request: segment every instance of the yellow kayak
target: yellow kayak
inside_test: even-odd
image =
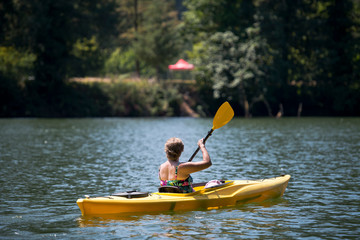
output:
[[[166,211],[181,211],[203,209],[216,209],[221,207],[234,206],[240,204],[255,203],[259,203],[265,200],[281,197],[284,193],[290,179],[290,175],[284,175],[279,177],[257,180],[231,180],[223,181],[221,184],[205,188],[205,184],[194,184],[194,188],[195,192],[189,193],[171,193],[167,192],[141,193],[132,194],[130,193],[118,194],[102,197],[91,197],[87,196],[83,199],[78,199],[77,203],[81,211],[83,216],[88,215],[105,215],[112,214],[135,213],[161,212]]]

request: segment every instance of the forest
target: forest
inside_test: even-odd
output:
[[[9,0],[0,2],[0,117],[126,117],[149,116],[212,116],[223,101],[229,101],[238,116],[248,117],[313,116],[360,116],[360,2],[355,0],[217,0],[79,0],[65,1],[39,0],[23,1]],[[175,64],[181,58],[196,66],[192,71],[175,72],[168,69],[169,64]]]

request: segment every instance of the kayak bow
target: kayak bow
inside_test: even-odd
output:
[[[81,211],[83,216],[88,215],[106,215],[110,214],[160,212],[167,211],[181,211],[203,209],[216,209],[221,207],[234,206],[240,204],[255,203],[259,203],[266,200],[283,196],[291,175],[284,175],[282,176],[268,179],[254,180],[230,180],[226,181],[222,184],[208,188],[203,184],[194,187],[195,192],[191,193],[170,193],[156,192],[149,194],[139,195],[135,198],[129,197],[131,195],[123,196],[120,194],[109,196],[92,198],[87,196],[83,199],[78,199],[77,203]]]

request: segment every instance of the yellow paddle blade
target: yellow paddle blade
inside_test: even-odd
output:
[[[226,101],[221,105],[216,113],[214,118],[213,121],[213,125],[212,130],[214,130],[220,128],[225,125],[233,118],[234,114],[234,112],[230,104]]]

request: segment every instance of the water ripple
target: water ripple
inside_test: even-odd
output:
[[[156,191],[158,184],[157,173],[159,164],[166,160],[163,149],[166,139],[175,136],[182,138],[185,144],[182,160],[186,162],[196,148],[197,140],[205,136],[212,125],[211,119],[174,118],[116,118],[106,119],[0,119],[0,179],[1,187],[0,210],[0,234],[3,239],[37,239],[41,238],[80,239],[117,239],[121,238],[138,239],[283,239],[356,239],[360,234],[359,218],[360,214],[360,160],[360,118],[332,118],[236,119],[232,120],[228,125],[215,131],[206,144],[213,161],[213,167],[192,175],[196,181],[207,181],[211,179],[255,179],[271,177],[286,173],[293,175],[283,198],[273,200],[256,205],[248,205],[216,210],[122,216],[107,218],[82,217],[75,201],[86,193],[93,196],[110,194],[114,192],[129,190]],[[200,153],[195,160],[201,158]]]

